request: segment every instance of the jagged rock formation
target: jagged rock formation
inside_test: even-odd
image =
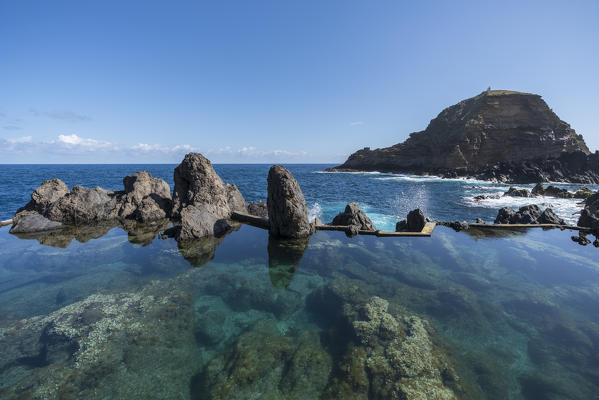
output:
[[[592,228],[594,232],[598,237],[599,241],[599,190],[586,199],[584,203],[584,208],[581,213],[581,215],[578,222],[578,226],[587,227]]]
[[[264,201],[260,200],[260,201],[253,202],[248,204],[247,210],[249,214],[260,217],[267,218],[268,218],[268,210],[267,205]]]
[[[507,182],[534,183],[542,181],[565,181],[587,183],[599,183],[599,152],[592,155],[583,140],[566,122],[560,120],[539,95],[501,90],[491,90],[447,108],[431,121],[426,130],[412,133],[406,141],[387,148],[375,149],[365,148],[352,154],[346,162],[332,170],[351,170],[414,173],[430,173],[448,176],[474,176],[479,178]]]
[[[547,208],[543,211],[535,204],[521,207],[518,211],[516,211],[509,207],[505,207],[500,209],[495,221],[496,224],[550,224],[565,225],[565,221],[555,214],[551,208]]]
[[[116,225],[131,221],[137,221],[143,223],[152,223],[169,217],[172,205],[169,185],[164,180],[152,177],[150,173],[143,171],[127,176],[123,179],[124,191],[110,191],[99,187],[91,188],[80,186],[75,186],[70,191],[65,183],[58,179],[52,179],[44,182],[33,192],[29,203],[17,211],[14,224],[11,233],[27,233],[59,228],[56,223],[74,226],[85,224],[94,224],[110,222]]]
[[[308,237],[313,233],[314,229],[313,225],[309,222],[306,203],[300,187],[298,183],[290,172],[285,168],[279,165],[275,165],[270,168],[268,176],[268,196],[267,201],[268,213],[270,224],[270,234],[276,237],[289,238],[296,239]]]
[[[181,222],[166,233],[179,241],[203,238],[209,236],[221,236],[231,229],[227,219],[231,218],[231,213],[235,211],[246,212],[247,205],[243,197],[235,185],[224,183],[214,170],[210,161],[199,153],[188,153],[180,164],[174,169],[174,186],[172,217]]]
[[[420,232],[424,227],[426,223],[426,219],[423,213],[420,209],[416,209],[409,212],[407,216],[406,220],[399,221],[396,225],[396,232]]]
[[[225,184],[214,170],[210,161],[201,154],[197,153],[188,153],[180,164],[174,170],[174,182],[173,209],[172,214],[174,218],[181,218],[181,212],[185,207],[202,205],[218,219],[229,218],[233,211],[245,212],[247,205],[242,195],[234,184]]]
[[[377,229],[370,219],[359,207],[357,203],[351,202],[346,207],[344,211],[335,216],[331,223],[333,225],[347,226],[348,228],[346,232],[349,236],[354,236],[359,233],[360,230],[365,230],[374,231]]]

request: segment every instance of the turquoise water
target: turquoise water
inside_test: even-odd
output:
[[[84,227],[33,238],[21,238],[8,234],[9,227],[0,228],[0,399],[71,399],[395,399],[599,399],[599,250],[570,241],[573,232],[553,230],[455,232],[438,226],[430,238],[378,238],[364,235],[348,239],[342,232],[318,232],[306,241],[274,241],[265,231],[242,224],[224,238],[199,240],[182,246],[156,235],[168,226],[132,233],[111,227]],[[326,165],[289,165],[304,191],[311,215],[328,222],[350,201],[358,201],[379,229],[392,230],[396,221],[417,206],[432,218],[444,220],[493,220],[499,207],[534,203],[551,207],[569,222],[576,222],[577,201],[568,199],[499,197],[509,186],[470,180],[369,173],[360,174],[322,173]],[[59,177],[67,183],[121,189],[123,176],[144,168],[172,184],[173,165],[0,165],[0,219],[10,218],[44,179]],[[216,169],[225,181],[236,183],[248,202],[266,198],[267,165],[216,165]],[[473,200],[480,193],[491,197],[482,201]],[[566,185],[571,191],[580,185]]]
[[[499,399],[595,399],[599,390],[599,260],[595,247],[573,244],[568,231],[531,229],[525,232],[457,232],[438,226],[431,238],[381,238],[362,236],[349,239],[341,232],[318,232],[307,242],[270,242],[266,231],[243,225],[219,242],[200,241],[181,249],[171,240],[132,237],[118,228],[103,232],[82,232],[65,247],[66,239],[45,242],[64,246],[54,247],[8,235],[8,228],[0,228],[0,398],[181,398],[204,399],[229,398],[401,398],[398,392],[382,390],[396,380],[408,394],[411,385],[425,392],[428,382],[437,382],[445,391],[435,392],[440,398]],[[422,320],[431,344],[418,346],[417,356],[431,361],[413,372],[395,366],[414,355],[402,349],[400,361],[393,361],[394,343],[375,335],[366,345],[360,334],[363,306],[377,297],[389,303],[385,316],[400,325],[395,334],[408,344]],[[384,360],[382,366],[372,366],[372,360]]]

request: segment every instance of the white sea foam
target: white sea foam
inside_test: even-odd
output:
[[[323,170],[321,171],[314,171],[314,173],[323,174],[345,174],[364,175],[383,175],[388,173],[384,173],[377,171],[327,171]]]
[[[498,210],[503,207],[510,207],[516,209],[529,204],[537,204],[541,209],[550,208],[566,222],[575,225],[579,217],[576,213],[580,212],[582,207],[579,203],[581,199],[565,199],[541,196],[537,197],[519,197],[503,196],[503,192],[487,193],[484,195],[494,195],[498,198],[489,198],[476,201],[473,196],[467,196],[463,197],[464,203],[469,207],[480,207]]]
[[[313,223],[316,218],[322,219],[323,212],[321,207],[319,203],[315,202],[310,208],[309,206],[308,213],[309,221]]]
[[[472,178],[468,178],[464,177],[460,178],[443,178],[438,176],[428,175],[419,175],[397,174],[390,174],[390,176],[375,178],[376,180],[387,181],[419,182],[463,182],[471,184],[488,184],[489,182]]]

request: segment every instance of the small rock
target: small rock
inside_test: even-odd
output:
[[[356,226],[358,230],[367,230],[372,231],[377,230],[375,226],[366,214],[359,208],[357,203],[353,202],[347,205],[344,211],[340,213],[335,217],[331,223],[333,225]]]

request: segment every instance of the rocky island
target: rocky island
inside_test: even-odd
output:
[[[599,152],[591,153],[581,136],[550,109],[540,95],[503,90],[488,90],[476,96],[462,101],[445,109],[431,121],[424,131],[411,133],[407,140],[389,147],[372,150],[367,147],[352,154],[342,165],[329,169],[329,171],[373,171],[418,174],[433,174],[445,177],[467,177],[511,183],[566,182],[592,184],[599,183]]]

